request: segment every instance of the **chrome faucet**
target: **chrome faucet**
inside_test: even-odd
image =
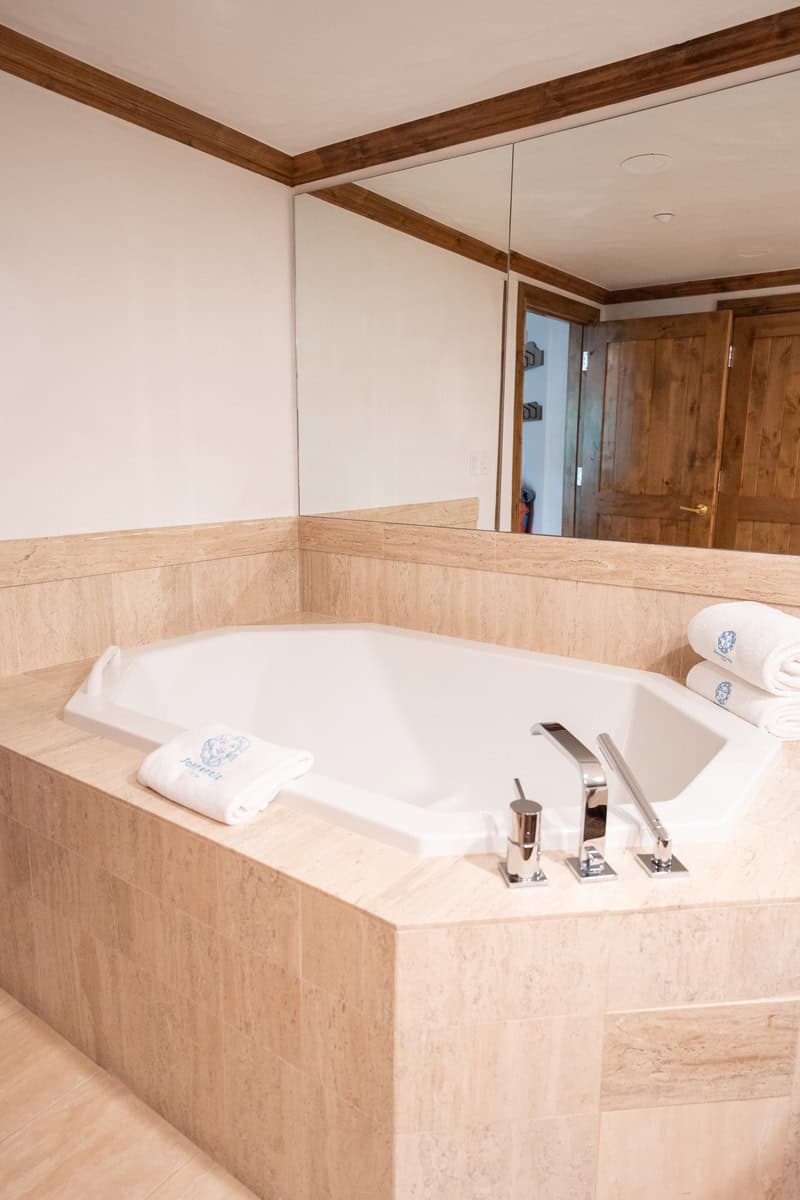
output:
[[[616,873],[605,860],[605,841],[608,805],[607,782],[600,762],[595,755],[560,723],[537,723],[531,729],[532,734],[545,736],[576,766],[581,777],[583,791],[579,831],[578,856],[566,858],[567,864],[581,882],[616,878]]]
[[[622,754],[609,734],[601,733],[598,737],[598,745],[605,760],[618,776],[633,800],[635,805],[654,839],[654,847],[651,854],[641,853],[637,855],[637,860],[650,875],[659,875],[671,873],[684,873],[688,870],[672,852],[672,841],[670,835],[645,795],[642,788]]]
[[[506,861],[498,864],[500,872],[507,886],[511,889],[542,885],[548,882],[539,862],[541,857],[540,826],[542,806],[526,797],[520,781],[517,777],[514,781],[518,798],[510,803],[511,823],[507,846]]]

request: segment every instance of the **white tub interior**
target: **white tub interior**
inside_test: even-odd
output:
[[[126,651],[104,671],[100,696],[88,696],[84,685],[67,706],[65,719],[100,734],[150,749],[182,729],[217,719],[274,742],[309,748],[315,756],[315,770],[282,796],[282,800],[422,855],[502,852],[515,775],[544,807],[544,842],[549,849],[574,849],[580,800],[577,772],[550,746],[529,734],[534,721],[560,721],[595,751],[597,734],[610,731],[672,831],[676,845],[726,838],[778,747],[772,739],[659,675],[372,625],[303,625],[228,629]],[[609,845],[648,843],[611,776]]]

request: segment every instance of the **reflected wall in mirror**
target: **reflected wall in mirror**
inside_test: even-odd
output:
[[[296,199],[300,502],[302,513],[663,544],[800,553],[800,121],[800,71],[788,73],[497,148],[306,194]]]
[[[511,180],[512,147],[507,146],[298,196],[295,211],[301,512],[488,529],[496,527],[503,335]]]
[[[513,398],[506,389],[513,420],[505,438],[512,477],[505,499],[506,529],[649,543],[800,553],[800,132],[800,73],[791,73],[515,145],[511,238],[513,252],[537,257],[574,276],[585,303],[594,304],[598,287],[603,294],[601,311],[558,309],[558,302],[521,285],[514,289]],[[531,366],[524,353],[531,338],[544,349],[544,363]]]

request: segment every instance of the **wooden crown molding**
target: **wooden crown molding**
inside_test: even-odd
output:
[[[509,256],[504,249],[495,247],[357,184],[346,183],[306,194],[375,221],[391,228],[505,273],[508,268],[524,276],[602,304],[607,294],[604,289],[590,282],[512,250]]]
[[[612,291],[608,293],[606,303],[611,304],[686,297],[711,294],[764,289],[800,285],[800,267],[783,270],[676,282]]]
[[[800,291],[792,293],[725,300],[717,301],[717,310],[729,310],[737,317],[760,315],[797,311],[800,307]]]
[[[800,7],[795,7],[686,41],[405,123],[314,149],[293,156],[0,24],[0,69],[90,106],[290,186],[299,185],[502,134],[670,90],[800,54]]]
[[[291,156],[260,141],[8,28],[0,24],[0,69],[62,95],[289,186],[293,183],[293,160]]]
[[[683,42],[467,105],[301,153],[294,158],[294,182],[298,185],[497,135],[673,89],[800,54],[800,6]]]

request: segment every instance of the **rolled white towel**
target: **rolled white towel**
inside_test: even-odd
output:
[[[139,782],[171,800],[220,822],[237,824],[262,811],[282,788],[311,769],[314,759],[309,752],[281,747],[233,729],[223,724],[215,723],[181,733],[149,754],[142,763],[138,773]]]
[[[800,695],[794,697],[769,694],[709,662],[702,662],[692,668],[687,677],[687,687],[728,711],[784,741],[800,740]]]
[[[752,602],[725,602],[706,607],[689,621],[688,638],[695,651],[705,659],[751,683],[756,687],[775,695],[800,695],[800,619],[763,604]]]

